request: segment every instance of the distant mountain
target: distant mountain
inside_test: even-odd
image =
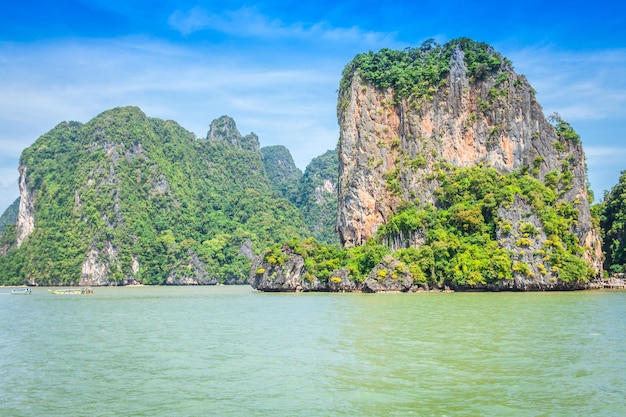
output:
[[[308,234],[302,215],[295,205],[285,198],[278,197],[266,172],[257,136],[253,134],[242,136],[231,118],[224,116],[214,121],[205,139],[199,139],[176,123],[148,117],[136,107],[125,107],[106,111],[85,124],[63,121],[22,153],[19,167],[21,196],[20,215],[15,226],[3,236],[5,256],[0,257],[0,282],[27,283],[34,285],[121,285],[131,283],[158,284],[181,284],[246,283],[251,258],[269,244]]]
[[[338,164],[337,150],[335,148],[313,159],[306,169],[299,186],[296,203],[302,212],[306,223],[314,238],[320,243],[339,244],[339,236],[336,231],[337,215],[337,198]]]
[[[16,224],[17,219],[19,204],[19,198],[17,198],[5,211],[0,217],[0,236],[7,226]]]
[[[292,202],[296,202],[298,195],[298,187],[303,175],[299,168],[296,166],[288,149],[280,144],[275,146],[269,146],[261,148],[261,152],[263,156],[263,160],[266,171],[271,183],[278,194]]]
[[[301,211],[311,236],[321,243],[340,245],[339,236],[336,231],[337,215],[337,188],[338,166],[337,150],[330,150],[320,156],[313,158],[303,174],[295,165],[288,149],[281,145],[261,148],[265,168],[271,183],[278,194],[296,204]]]

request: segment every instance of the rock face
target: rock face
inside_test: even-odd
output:
[[[404,271],[398,272],[398,268],[399,262],[390,256],[387,256],[375,267],[364,281],[361,287],[361,291],[369,293],[384,292],[401,292],[416,291],[418,287],[414,285],[414,280],[408,271]]]
[[[16,225],[17,238],[15,246],[20,247],[24,241],[32,232],[34,228],[34,196],[30,190],[27,181],[27,167],[21,166],[19,170],[20,175],[19,180],[20,200]]]
[[[485,63],[473,61],[466,42],[456,42],[439,49],[439,59],[445,59],[446,68],[441,79],[431,83],[426,92],[401,96],[393,86],[381,86],[364,79],[362,69],[355,63],[346,67],[339,94],[338,117],[340,127],[338,216],[337,227],[343,244],[348,247],[363,245],[406,202],[423,205],[438,205],[436,191],[440,184],[432,175],[443,163],[453,167],[487,166],[506,174],[516,171],[532,171],[538,179],[545,182],[548,176],[561,178],[557,201],[575,205],[577,222],[572,231],[585,249],[584,257],[598,274],[601,270],[602,256],[600,236],[591,222],[583,148],[579,140],[567,136],[569,126],[556,115],[551,122],[545,117],[532,88],[524,76],[516,74],[508,61],[487,47]],[[513,209],[499,212],[503,219],[514,222],[519,212]],[[536,275],[549,280],[550,276],[537,271]],[[410,243],[419,246],[419,238]],[[519,201],[517,210],[524,205]]]
[[[347,267],[333,270],[329,279],[321,280],[308,269],[304,258],[286,244],[281,249],[281,260],[269,259],[262,255],[256,258],[253,262],[249,280],[251,286],[258,290],[268,292],[363,292],[367,293],[390,292],[412,292],[428,290],[427,286],[416,285],[409,271],[402,267],[399,261],[390,256],[386,256],[369,274],[363,281],[357,282],[351,277]]]
[[[294,253],[287,248],[283,248],[287,256],[287,260],[283,262],[265,262],[262,255],[253,261],[249,281],[251,286],[256,289],[268,292],[296,292],[319,291],[325,290],[323,286],[317,278],[310,279],[306,279],[304,258]]]
[[[207,134],[207,140],[212,141],[224,141],[228,143],[233,147],[257,152],[260,151],[260,146],[257,134],[251,133],[245,136],[242,136],[237,127],[234,120],[227,116],[221,116],[221,117],[213,121]]]

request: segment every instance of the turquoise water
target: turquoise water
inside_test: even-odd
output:
[[[223,287],[153,287],[97,288],[91,296],[50,295],[45,289],[35,288],[31,296],[11,296],[7,287],[0,291],[0,416],[493,416],[626,416],[626,292],[500,293],[348,294],[261,294],[246,286]]]

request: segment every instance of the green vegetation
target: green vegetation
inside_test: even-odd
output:
[[[580,137],[577,133],[573,128],[570,123],[564,121],[558,113],[553,113],[548,119],[553,126],[557,132],[559,139],[562,141],[572,142],[573,143],[578,144],[582,143]]]
[[[609,273],[619,273],[626,272],[626,171],[622,171],[618,183],[610,191],[605,193],[603,202],[593,207],[594,212],[599,219],[599,222],[603,236],[603,250],[606,256],[604,266]]]
[[[286,198],[294,204],[298,198],[298,188],[303,174],[296,166],[290,153],[287,148],[281,145],[269,146],[261,148],[261,152],[263,156],[263,161],[269,180],[273,187],[277,192],[279,196]]]
[[[339,245],[339,238],[335,230],[337,218],[337,193],[336,189],[338,181],[338,160],[337,151],[335,148],[313,159],[306,169],[298,188],[296,204],[301,211],[312,236],[319,242]]]
[[[425,41],[419,48],[407,48],[402,51],[383,49],[376,53],[359,54],[345,67],[339,91],[345,91],[351,75],[356,69],[363,80],[379,88],[393,88],[397,99],[412,97],[419,99],[430,99],[437,90],[443,84],[450,70],[450,62],[452,55],[456,48],[460,48],[464,53],[464,60],[467,70],[467,75],[473,80],[479,80],[510,66],[510,62],[504,58],[486,43],[477,42],[467,38],[460,38],[441,45],[432,40]]]
[[[84,125],[75,122],[61,123],[23,152],[21,164],[28,167],[27,179],[35,196],[35,230],[19,249],[14,248],[0,258],[1,283],[23,283],[32,278],[41,284],[75,284],[80,279],[82,266],[89,251],[96,251],[98,262],[108,266],[107,274],[112,281],[119,282],[133,278],[145,284],[160,284],[194,275],[198,268],[205,270],[208,278],[223,282],[245,282],[250,270],[250,260],[239,251],[248,240],[256,254],[268,245],[309,234],[300,211],[286,199],[277,197],[267,176],[256,135],[241,136],[231,120],[219,118],[220,131],[212,129],[208,140],[199,139],[173,122],[147,118],[138,108],[126,107],[105,112]],[[15,227],[10,225],[2,236],[3,246],[15,242]]]
[[[6,227],[12,225],[16,223],[18,214],[19,204],[20,199],[18,197],[5,211],[0,217],[0,234],[1,236]]]
[[[421,232],[427,239],[418,247],[408,247],[396,251],[391,255],[399,261],[396,272],[410,271],[415,284],[441,287],[445,285],[454,286],[498,285],[514,279],[514,274],[530,277],[534,275],[530,266],[517,258],[540,236],[541,231],[527,221],[519,225],[520,236],[515,239],[512,247],[504,247],[497,239],[498,234],[511,232],[512,225],[501,220],[498,215],[499,207],[509,207],[518,197],[527,202],[540,219],[542,231],[548,238],[542,243],[540,272],[546,274],[550,272],[562,282],[568,283],[588,280],[593,276],[590,267],[582,258],[578,240],[572,232],[577,216],[577,210],[570,205],[558,201],[554,191],[530,175],[520,172],[504,175],[492,168],[473,167],[471,168],[441,169],[437,179],[441,185],[437,192],[437,207],[403,204],[401,210],[380,228],[375,239],[371,239],[363,246],[341,250],[309,240],[303,242],[291,241],[290,246],[304,257],[307,270],[325,283],[332,275],[333,269],[348,268],[350,277],[358,282],[366,278],[373,268],[389,253],[390,240],[395,236],[407,237],[412,233]]]

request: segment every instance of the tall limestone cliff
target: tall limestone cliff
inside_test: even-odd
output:
[[[348,247],[360,246],[380,231],[386,233],[391,248],[418,247],[427,241],[428,228],[421,225],[402,229],[382,228],[409,207],[455,209],[452,197],[443,198],[442,185],[456,175],[462,175],[474,166],[496,171],[501,177],[495,189],[515,186],[531,177],[548,188],[543,199],[521,189],[489,204],[496,205],[488,214],[485,203],[479,207],[484,215],[493,214],[496,229],[491,231],[491,238],[525,264],[512,286],[524,287],[557,285],[562,264],[549,263],[550,248],[551,236],[557,234],[548,219],[548,210],[563,219],[560,240],[566,241],[562,234],[572,235],[569,252],[578,251],[597,276],[601,269],[602,262],[601,239],[591,222],[584,154],[580,139],[569,124],[556,115],[546,118],[526,77],[515,73],[510,62],[487,45],[466,39],[458,39],[441,46],[429,41],[419,48],[402,51],[383,50],[379,52],[359,55],[345,68],[339,91],[338,118],[340,124],[338,226],[342,243]],[[535,233],[530,234],[519,230],[521,223],[532,224]],[[514,185],[509,178],[519,178]]]
[[[206,138],[199,139],[172,121],[149,118],[135,106],[108,110],[86,123],[62,122],[23,152],[20,162],[20,200],[16,224],[8,227],[3,236],[3,249],[0,258],[0,283],[42,285],[122,285],[132,283],[159,284],[183,284],[246,283],[251,258],[269,243],[283,241],[293,236],[306,236],[306,228],[299,210],[287,200],[276,196],[265,170],[257,136],[253,134],[242,136],[231,118],[224,116],[213,122]]]

